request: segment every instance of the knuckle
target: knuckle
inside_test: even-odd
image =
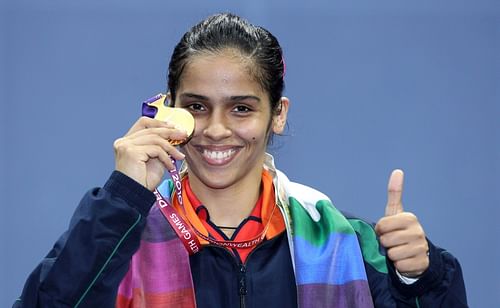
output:
[[[170,145],[170,143],[167,139],[160,136],[156,136],[156,138],[155,138],[158,145],[159,145],[165,150],[170,150],[171,143]]]
[[[414,213],[410,212],[406,212],[407,215],[409,219],[416,220],[417,220],[417,217]]]
[[[419,248],[419,252],[423,255],[427,256],[428,247],[427,242],[425,242],[421,244]]]
[[[386,227],[386,220],[385,218],[381,218],[378,222],[375,227],[375,231],[380,235],[384,233],[385,233]]]
[[[149,117],[145,116],[141,116],[138,121],[140,123],[147,123],[152,119]]]
[[[401,193],[402,191],[401,189],[396,187],[391,186],[388,188],[388,192],[393,193]]]
[[[388,235],[383,235],[381,238],[381,244],[385,247],[391,247],[391,237]]]
[[[416,215],[410,212],[406,212],[402,213],[402,215],[408,224],[409,223],[413,223],[417,221],[418,221]]]
[[[394,266],[399,270],[397,271],[404,272],[408,271],[407,267],[406,266],[406,262],[403,261],[405,260],[395,260],[394,262],[393,260]]]
[[[425,246],[427,246],[425,234],[422,229],[421,231],[420,229],[420,232],[418,234],[418,239],[421,241],[425,242]]]
[[[387,255],[389,258],[390,259],[394,261],[397,259],[397,255],[394,249],[388,249],[387,251]]]
[[[382,235],[379,237],[379,241],[382,246],[386,247],[387,245],[386,236]]]
[[[117,151],[118,151],[122,148],[123,144],[123,138],[118,138],[120,139],[116,139],[113,144],[113,148]]]
[[[160,136],[165,140],[171,140],[171,138],[175,136],[175,130],[174,130],[170,128],[165,128],[161,130]],[[170,142],[169,143],[170,145]]]

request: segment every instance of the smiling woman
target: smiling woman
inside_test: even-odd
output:
[[[177,92],[176,105],[190,110],[195,117],[196,127],[192,140],[183,147],[189,169],[189,181],[194,192],[203,202],[211,214],[211,219],[216,225],[235,226],[249,215],[258,199],[267,141],[271,132],[282,133],[288,104],[287,98],[281,98],[281,110],[279,114],[272,115],[269,98],[255,78],[247,74],[246,63],[231,50],[226,50],[212,55],[197,55],[186,65]],[[224,202],[218,200],[222,195]]]
[[[186,140],[186,133],[173,124],[145,117],[138,119],[125,136],[114,142],[116,169],[104,187],[92,190],[85,195],[75,213],[68,230],[27,280],[22,296],[13,306],[22,307],[276,307],[467,307],[465,291],[460,265],[453,256],[428,241],[416,215],[404,211],[401,201],[403,186],[403,172],[395,170],[389,180],[386,215],[375,226],[337,210],[325,195],[309,187],[289,181],[284,174],[275,168],[273,158],[265,152],[271,135],[283,133],[290,101],[282,95],[285,69],[281,47],[271,33],[232,14],[219,14],[207,18],[185,34],[175,49],[169,66],[168,97],[174,107],[187,109],[195,119],[195,130],[189,142],[177,148],[168,140]],[[185,160],[179,178],[173,160]],[[176,181],[162,181],[166,169]]]

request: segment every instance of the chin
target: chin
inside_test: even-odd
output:
[[[217,170],[196,172],[193,170],[191,173],[191,175],[196,177],[202,184],[210,188],[215,189],[223,189],[229,187],[238,182],[242,179],[229,170]]]

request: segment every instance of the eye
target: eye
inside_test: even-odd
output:
[[[242,114],[248,113],[252,111],[248,106],[242,105],[238,105],[233,108],[233,110],[234,112]]]
[[[206,109],[202,104],[198,103],[192,103],[184,107],[185,108],[192,112],[202,112],[206,110]]]

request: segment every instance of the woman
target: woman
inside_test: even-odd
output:
[[[391,175],[386,215],[375,227],[357,218],[346,216],[334,208],[326,196],[306,186],[291,182],[274,167],[272,157],[266,153],[266,147],[273,134],[280,134],[285,126],[289,102],[283,95],[285,66],[278,41],[271,33],[231,14],[220,14],[208,18],[187,32],[176,47],[169,66],[168,97],[170,104],[191,111],[197,126],[190,141],[178,149],[168,141],[187,138],[186,133],[173,125],[145,117],[140,118],[125,136],[115,142],[116,169],[103,188],[87,192],[75,213],[68,230],[31,275],[14,307],[206,307],[466,307],[466,297],[460,266],[453,256],[429,242],[416,217],[403,211],[401,200],[403,176],[399,169]],[[165,170],[175,170],[172,158],[185,161],[180,182],[162,181]],[[163,213],[164,208],[173,210],[168,214]]]

